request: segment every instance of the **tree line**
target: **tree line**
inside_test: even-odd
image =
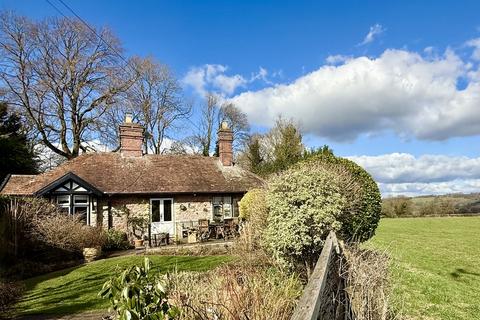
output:
[[[78,20],[67,18],[48,18],[39,22],[10,12],[1,12],[0,17],[0,97],[2,104],[0,119],[0,143],[12,145],[4,150],[17,150],[10,155],[2,157],[2,178],[7,172],[20,173],[32,173],[50,168],[62,161],[72,159],[84,152],[96,151],[99,145],[103,145],[114,151],[119,147],[118,125],[123,122],[126,113],[130,113],[135,121],[145,128],[145,151],[156,154],[171,153],[180,154],[193,153],[209,156],[216,154],[216,132],[222,120],[229,123],[234,135],[234,148],[236,161],[256,173],[265,176],[285,168],[314,152],[330,152],[329,148],[310,151],[305,148],[298,125],[289,120],[279,118],[267,134],[250,134],[250,126],[247,116],[234,104],[213,93],[207,93],[203,103],[198,106],[184,95],[181,84],[170,68],[152,57],[133,56],[126,58],[120,41],[109,28],[93,28]],[[38,156],[46,151],[52,165],[39,166]],[[192,112],[195,107],[201,109],[196,113]],[[24,165],[20,159],[28,159]]]

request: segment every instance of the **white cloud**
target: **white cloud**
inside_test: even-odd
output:
[[[429,155],[425,155],[418,157],[405,153],[393,153],[376,156],[352,156],[348,158],[365,168],[374,178],[379,183],[383,196],[405,195],[409,196],[414,195],[439,194],[465,192],[478,192],[480,189],[480,158],[471,158],[463,156]]]
[[[200,67],[192,67],[182,80],[184,84],[191,87],[199,94],[203,96],[209,91],[218,91],[222,94],[229,95],[233,94],[237,88],[244,86],[249,82],[242,76],[238,74],[236,74],[229,76],[225,74],[229,67],[218,64],[207,64]]]
[[[480,179],[470,179],[466,180],[458,180],[436,183],[408,183],[388,184],[378,183],[383,197],[406,196],[433,195],[438,195],[458,193],[478,193],[480,186]]]
[[[339,55],[331,55],[327,57],[325,61],[329,64],[335,65],[341,63],[343,63],[351,59],[351,56]]]
[[[244,88],[248,85],[256,81],[261,81],[266,84],[273,85],[273,83],[269,78],[269,73],[267,69],[260,66],[257,72],[251,74],[250,78],[247,78],[239,74],[227,75],[228,67],[220,64],[206,64],[199,67],[192,67],[183,78],[182,81],[184,85],[191,87],[201,96],[205,96],[206,92],[216,92],[218,95],[226,97],[231,96],[238,88]],[[282,70],[272,73],[271,78],[282,77]]]
[[[472,69],[471,63],[463,60],[448,48],[442,56],[425,57],[415,52],[389,49],[376,58],[362,57],[352,58],[337,66],[325,65],[314,71],[300,77],[291,83],[274,85],[257,91],[246,91],[232,98],[233,102],[247,113],[251,122],[258,125],[271,126],[278,115],[290,118],[300,123],[305,132],[339,141],[352,140],[362,134],[375,134],[389,129],[403,137],[412,137],[425,140],[440,140],[458,136],[467,136],[480,134],[480,76],[479,69]],[[463,90],[456,89],[458,79],[467,79],[468,83]]]
[[[376,37],[386,31],[386,29],[381,25],[377,23],[377,24],[374,25],[370,27],[368,34],[365,37],[363,41],[359,44],[360,46],[365,45],[374,41]]]
[[[477,39],[472,39],[466,42],[466,45],[469,47],[473,47],[473,50],[471,58],[474,60],[479,61],[480,61],[480,38],[475,38]]]

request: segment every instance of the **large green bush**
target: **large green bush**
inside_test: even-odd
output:
[[[351,214],[347,215],[342,222],[342,227],[338,235],[346,241],[357,241],[362,242],[371,238],[374,234],[380,218],[382,209],[382,201],[380,192],[377,184],[366,170],[354,162],[348,159],[334,156],[333,154],[325,153],[312,157],[304,162],[316,165],[330,165],[342,167],[352,175],[354,181],[359,184],[360,189],[354,197],[359,203],[357,207]]]
[[[313,266],[320,253],[327,235],[331,230],[335,231],[340,238],[348,241],[355,240],[362,241],[369,238],[373,233],[377,225],[381,210],[380,203],[380,196],[377,185],[366,172],[351,161],[339,158],[322,156],[313,158],[296,165],[274,177],[270,180],[267,194],[268,214],[268,224],[265,236],[266,246],[279,262],[288,267],[293,267],[300,264],[305,264],[309,267]]]
[[[330,230],[339,231],[342,225],[338,218],[348,205],[347,199],[342,193],[342,186],[337,175],[321,166],[315,166],[299,165],[282,173],[270,181],[267,197],[269,212],[267,229],[265,235],[266,246],[273,255],[276,260],[286,267],[292,267],[299,263],[305,263],[309,266],[313,266],[323,246],[325,238]]]

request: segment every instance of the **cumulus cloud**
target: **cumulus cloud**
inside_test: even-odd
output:
[[[183,84],[193,88],[199,95],[204,96],[209,91],[216,92],[223,96],[231,96],[237,89],[259,80],[269,85],[273,85],[273,82],[268,79],[269,73],[267,69],[260,66],[257,72],[252,73],[250,78],[247,78],[239,74],[227,75],[228,67],[220,64],[206,64],[199,67],[192,67],[182,79]],[[278,77],[277,72],[274,72],[271,77]]]
[[[230,95],[239,87],[245,86],[248,81],[242,76],[238,74],[230,75],[231,76],[225,74],[229,67],[218,64],[207,64],[200,67],[192,67],[182,80],[184,84],[191,87],[199,94],[203,96],[210,90],[219,91],[223,94]]]
[[[471,58],[474,60],[480,61],[480,38],[475,38],[477,39],[472,39],[466,42],[466,45],[473,48],[473,50]]]
[[[379,183],[383,196],[401,195],[405,195],[409,196],[414,195],[439,194],[465,192],[477,192],[480,188],[480,158],[471,158],[463,156],[429,155],[424,155],[417,157],[407,153],[394,153],[376,156],[351,156],[349,158],[366,169],[374,178]]]
[[[350,56],[340,55],[331,55],[327,57],[325,61],[329,64],[335,65],[341,63],[343,63],[347,61],[351,58]]]
[[[288,84],[278,84],[256,91],[246,91],[230,99],[247,114],[251,122],[258,125],[271,126],[278,115],[290,118],[300,123],[305,132],[339,141],[350,141],[362,134],[376,134],[390,129],[402,137],[412,137],[423,140],[442,140],[452,137],[467,136],[480,134],[480,113],[478,109],[480,102],[480,73],[478,69],[472,69],[472,63],[463,60],[451,50],[447,49],[444,54],[425,57],[418,53],[409,51],[387,49],[377,59],[363,56],[349,59],[339,65],[325,65],[314,71],[300,77]],[[466,88],[458,89],[457,84],[460,79],[467,79]]]
[[[360,43],[359,44],[360,46],[365,45],[374,41],[376,37],[384,32],[385,32],[386,29],[381,25],[377,23],[377,24],[374,25],[370,27],[368,34],[365,36],[364,40]]]

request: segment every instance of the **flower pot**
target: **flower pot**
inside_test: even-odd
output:
[[[83,255],[85,262],[89,262],[93,261],[97,259],[101,256],[102,252],[101,247],[92,247],[90,248],[84,248],[83,251]]]
[[[134,244],[136,248],[138,247],[142,247],[144,244],[144,240],[142,239],[135,239],[134,242]]]

